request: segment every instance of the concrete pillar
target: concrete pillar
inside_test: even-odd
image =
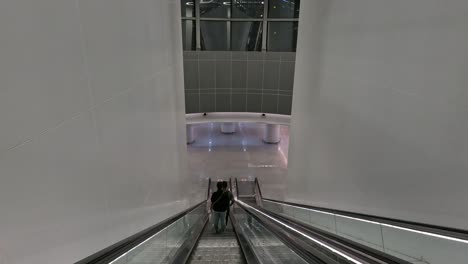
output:
[[[186,138],[187,144],[191,144],[191,143],[195,142],[194,133],[194,127],[193,125],[187,124],[186,127]]]
[[[272,144],[276,144],[280,142],[281,139],[280,134],[280,125],[270,124],[266,124],[264,128],[264,132],[263,141],[266,143]]]
[[[221,126],[221,132],[225,134],[230,134],[235,133],[235,123],[222,123]]]

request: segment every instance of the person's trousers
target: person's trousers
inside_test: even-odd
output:
[[[213,211],[213,222],[216,233],[220,233],[224,232],[226,225],[225,218],[226,220],[226,211],[223,212]]]
[[[228,210],[226,212],[226,226],[227,226],[229,218],[230,211],[229,207]]]

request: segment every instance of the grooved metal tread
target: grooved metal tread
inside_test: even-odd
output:
[[[240,248],[231,224],[229,223],[224,233],[220,234],[215,234],[212,224],[208,223],[197,245],[189,259],[188,263],[195,264],[208,263],[212,264],[223,263],[234,263],[232,264],[240,263],[244,264],[245,262]]]

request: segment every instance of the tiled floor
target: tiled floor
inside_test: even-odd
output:
[[[281,126],[281,142],[278,144],[265,144],[262,140],[262,136],[264,127],[262,124],[250,123],[246,123],[236,124],[236,133],[232,134],[223,134],[220,130],[220,124],[214,123],[195,125],[195,142],[188,146],[188,151],[190,171],[193,177],[207,178],[210,177],[214,180],[218,179],[241,178],[247,178],[252,180],[258,177],[262,187],[263,195],[266,197],[276,199],[282,199],[284,192],[284,182],[287,172],[289,137],[289,127],[285,126]]]

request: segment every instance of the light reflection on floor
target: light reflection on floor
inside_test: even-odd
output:
[[[218,179],[241,178],[247,178],[252,180],[256,177],[258,177],[262,186],[262,190],[265,197],[277,199],[283,198],[284,190],[284,182],[287,171],[288,157],[289,133],[289,127],[285,126],[281,126],[281,142],[278,144],[266,144],[262,141],[263,125],[254,123],[246,123],[236,124],[236,133],[232,134],[223,134],[220,130],[220,124],[216,123],[196,125],[194,131],[196,141],[187,147],[190,170],[193,177],[205,178],[210,177],[214,180]]]

